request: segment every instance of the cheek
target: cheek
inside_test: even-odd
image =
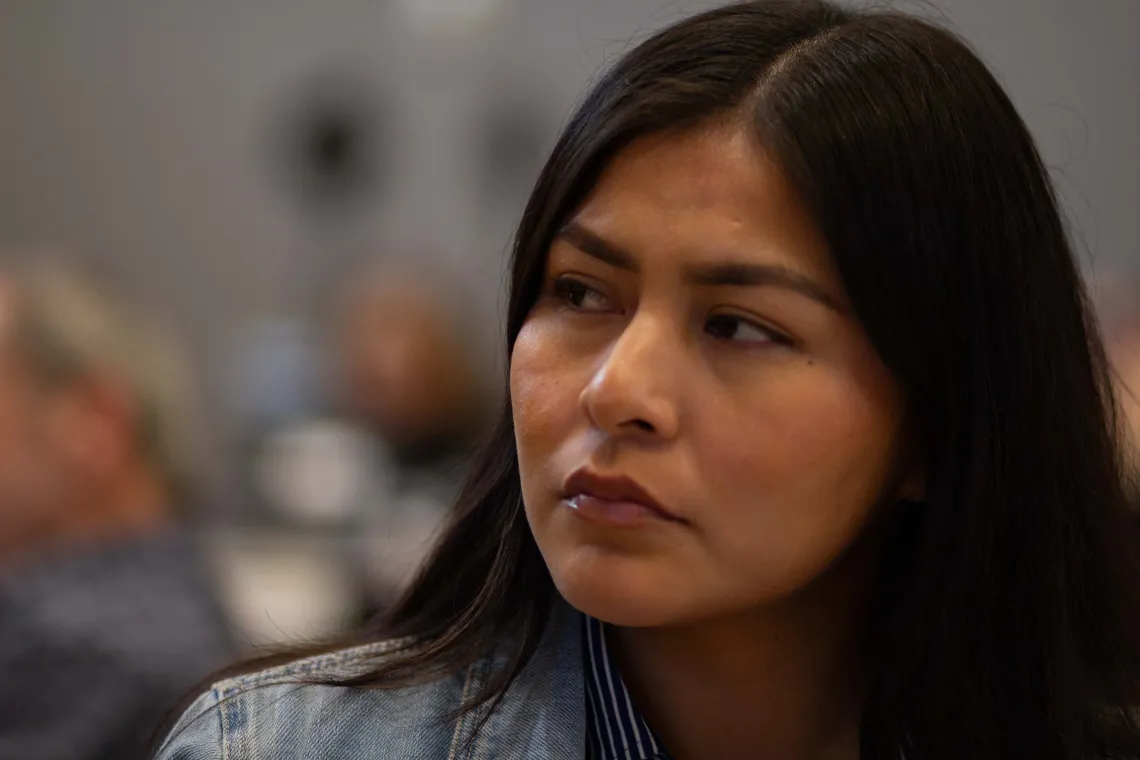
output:
[[[735,563],[765,563],[765,568],[788,574],[789,585],[798,585],[820,571],[858,535],[892,470],[898,415],[891,400],[866,391],[858,384],[814,367],[734,401],[722,403],[705,417],[721,423],[704,425],[697,445],[705,482],[711,485],[712,505],[724,505],[714,533]],[[749,419],[747,427],[732,421]]]
[[[826,488],[834,489],[841,483],[875,481],[889,456],[897,424],[895,411],[891,406],[863,393],[859,387],[824,373],[808,373],[796,380],[783,383],[738,412],[738,419],[750,419],[752,430],[728,432],[716,445],[739,469],[739,473],[752,472],[770,482],[786,482],[787,487]],[[839,489],[837,495],[843,496],[847,489]]]
[[[541,321],[532,320],[525,323],[514,344],[510,367],[510,393],[518,456],[525,490],[529,475],[537,470],[553,453],[575,419],[581,388],[573,362],[569,360],[558,339],[557,332],[548,328]]]
[[[42,428],[28,400],[4,396],[0,401],[0,464],[7,469],[18,470],[35,464],[35,452],[44,435]]]

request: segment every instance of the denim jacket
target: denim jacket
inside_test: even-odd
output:
[[[490,659],[477,662],[464,672],[421,685],[389,690],[297,684],[298,679],[351,674],[376,663],[394,648],[394,642],[381,642],[319,656],[217,683],[186,711],[157,755],[156,760],[462,760],[554,758],[576,760],[584,758],[586,725],[581,646],[576,612],[560,602],[534,656],[472,741],[475,729],[486,714],[486,705],[457,719],[454,713],[465,699],[477,692],[493,665]]]

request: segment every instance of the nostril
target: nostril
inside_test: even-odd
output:
[[[654,432],[654,426],[648,422],[640,419],[637,419],[632,422],[640,429],[647,432]]]

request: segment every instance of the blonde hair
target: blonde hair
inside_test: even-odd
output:
[[[135,407],[137,419],[136,446],[167,484],[175,502],[190,495],[199,473],[195,394],[189,366],[179,344],[152,313],[125,297],[93,273],[55,261],[33,263],[13,270],[10,277],[15,299],[15,342],[34,379],[46,388],[62,387],[89,377],[105,376],[124,386]]]

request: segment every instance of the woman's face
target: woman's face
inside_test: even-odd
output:
[[[544,287],[513,346],[510,385],[524,502],[531,529],[559,590],[574,607],[616,625],[680,625],[750,611],[790,596],[823,574],[857,538],[875,506],[894,494],[883,493],[896,471],[901,411],[900,394],[851,311],[823,240],[777,169],[742,131],[722,129],[641,138],[619,154],[549,248]]]

